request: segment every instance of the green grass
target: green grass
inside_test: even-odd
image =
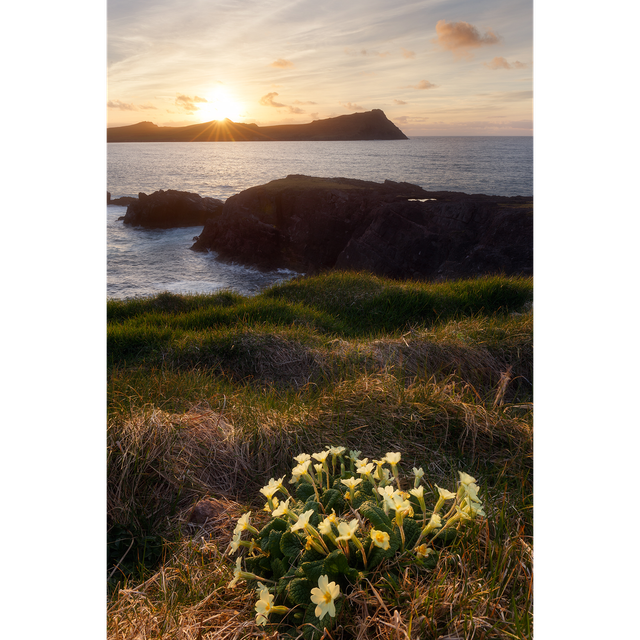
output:
[[[383,576],[353,596],[340,637],[350,638],[366,627],[365,637],[406,637],[398,630],[420,629],[420,637],[531,638],[532,434],[532,279],[495,277],[435,284],[393,281],[362,274],[335,273],[290,281],[249,299],[229,292],[205,296],[160,295],[152,299],[108,302],[108,509],[110,568],[109,637],[242,638],[254,634],[252,593],[227,590],[232,564],[222,556],[238,516],[246,509],[261,510],[259,487],[291,470],[292,456],[340,444],[363,451],[363,456],[378,457],[390,450],[401,451],[405,471],[422,464],[432,485],[449,486],[462,469],[479,479],[488,516],[467,546],[448,550],[433,571],[402,576],[398,585],[385,584]],[[207,528],[188,524],[192,506],[206,495],[220,508],[220,516]],[[386,612],[377,597],[390,597]]]

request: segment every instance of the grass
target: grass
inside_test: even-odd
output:
[[[108,507],[109,577],[108,630],[109,638],[207,638],[284,637],[271,627],[264,632],[254,624],[254,594],[240,588],[228,589],[233,564],[224,554],[238,516],[249,509],[258,514],[264,503],[257,489],[290,470],[293,455],[339,444],[363,451],[363,456],[378,457],[388,451],[401,451],[403,469],[423,465],[431,485],[451,486],[462,469],[479,479],[488,519],[480,521],[465,543],[446,550],[433,572],[406,571],[404,575],[379,575],[350,593],[342,625],[333,631],[333,638],[531,638],[532,629],[532,279],[494,277],[446,283],[397,282],[362,274],[334,273],[290,281],[249,299],[229,292],[206,296],[161,295],[151,299],[108,302]],[[208,497],[212,516],[205,525],[193,522],[193,506]]]

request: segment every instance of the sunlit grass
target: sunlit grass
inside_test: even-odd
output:
[[[532,284],[530,279],[494,278],[438,284],[396,282],[365,275],[332,274],[285,283],[251,299],[226,292],[211,296],[163,295],[150,299],[109,303],[108,458],[108,501],[110,594],[108,624],[110,638],[225,638],[262,637],[254,622],[254,594],[226,587],[233,571],[223,554],[237,518],[245,509],[261,510],[258,488],[289,471],[293,455],[338,444],[363,451],[363,456],[376,457],[388,451],[402,451],[404,466],[424,466],[430,485],[448,486],[461,468],[478,477],[488,517],[464,546],[449,549],[432,572],[413,572],[390,579],[382,575],[350,595],[349,612],[335,638],[397,638],[418,630],[418,637],[531,638],[532,433]],[[205,527],[188,522],[193,504],[207,495],[219,509],[220,516]]]

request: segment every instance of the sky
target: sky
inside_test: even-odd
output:
[[[416,1],[360,0],[107,0],[107,126],[123,126],[147,120],[162,126],[181,126],[223,118],[260,125],[295,124],[379,108],[409,136],[444,135],[533,135],[533,0],[420,0]]]

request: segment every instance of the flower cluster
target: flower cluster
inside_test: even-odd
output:
[[[229,548],[230,553],[245,552],[237,558],[233,579],[229,586],[235,586],[241,579],[257,583],[256,623],[262,625],[273,623],[300,627],[305,640],[311,640],[333,625],[344,603],[342,596],[349,588],[366,578],[368,573],[390,560],[422,567],[435,566],[439,544],[448,539],[466,522],[485,515],[475,478],[461,471],[457,490],[452,492],[435,485],[438,494],[433,509],[427,509],[423,469],[414,467],[412,488],[404,492],[398,467],[402,455],[397,452],[389,452],[380,459],[361,458],[361,451],[348,451],[343,447],[327,447],[326,451],[296,456],[291,478],[272,479],[260,491],[267,501],[263,508],[271,515],[270,522],[259,530],[250,523],[251,511],[238,520]]]

